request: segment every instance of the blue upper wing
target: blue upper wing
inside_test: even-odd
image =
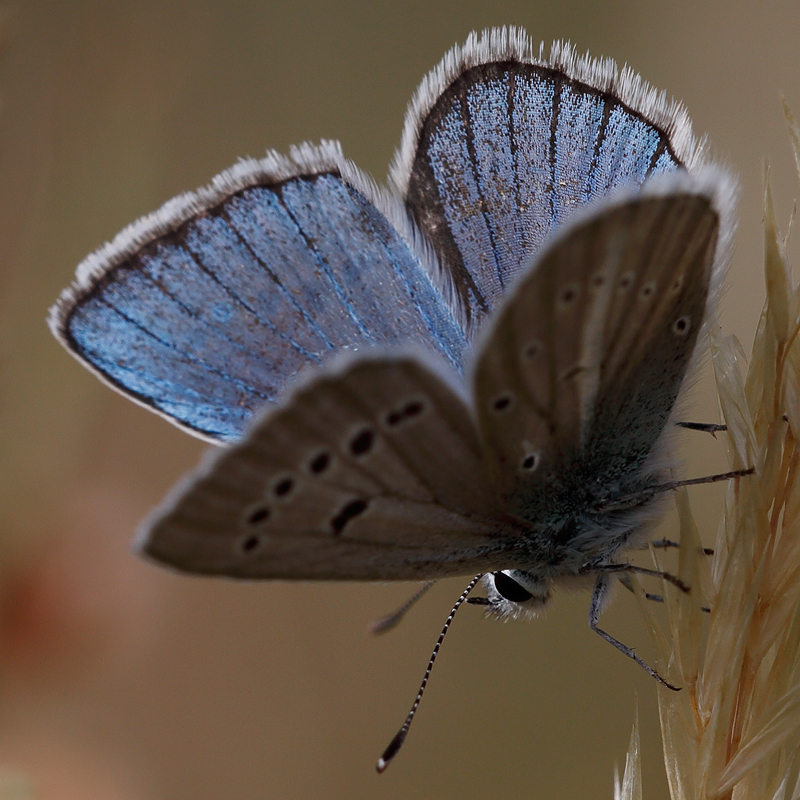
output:
[[[130,397],[206,439],[238,439],[255,409],[278,396],[287,380],[308,364],[319,364],[339,349],[417,341],[462,368],[468,337],[545,240],[572,210],[626,183],[641,183],[647,176],[692,165],[699,152],[686,114],[627,71],[618,73],[612,62],[576,58],[568,47],[555,46],[549,62],[536,57],[523,32],[500,28],[451,52],[421,85],[407,118],[402,146],[390,177],[439,259],[429,256],[398,198],[382,193],[342,155],[336,143],[294,149],[291,160],[272,154],[262,161],[245,161],[217,177],[207,189],[177,198],[129,228],[79,266],[76,281],[51,312],[51,328],[66,347],[101,378]]]
[[[396,207],[342,156],[336,144],[328,143],[320,148],[296,148],[292,161],[273,154],[261,162],[243,162],[217,178],[208,189],[170,201],[162,210],[136,223],[79,267],[77,279],[52,311],[51,326],[68,349],[107,382],[135,400],[207,439],[238,439],[254,411],[266,401],[274,400],[287,380],[307,364],[321,364],[328,355],[343,349],[417,340],[460,368],[466,343],[462,329],[435,284],[423,250],[415,245],[401,206]]]
[[[451,51],[421,86],[410,107],[403,140],[390,177],[420,227],[431,239],[443,268],[449,272],[466,319],[473,325],[489,312],[516,276],[526,267],[549,233],[575,209],[625,184],[642,183],[648,176],[677,169],[697,158],[697,149],[685,111],[654,91],[627,69],[619,74],[613,62],[576,58],[570,48],[555,44],[549,62],[535,56],[531,44],[520,30],[498,29]]]

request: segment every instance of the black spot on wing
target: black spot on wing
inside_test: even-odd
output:
[[[331,528],[334,535],[340,535],[344,530],[348,523],[363,513],[368,508],[368,502],[363,499],[355,499],[346,504],[336,516],[331,521]]]

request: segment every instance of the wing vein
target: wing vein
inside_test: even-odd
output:
[[[372,340],[372,336],[361,320],[330,267],[315,245],[312,238],[307,233],[285,200],[281,191],[277,196],[287,215],[295,225],[299,235],[305,242],[309,250],[313,255],[316,261],[328,278],[337,297],[348,315],[365,338]]]
[[[134,327],[167,348],[181,355],[185,360],[198,365],[229,382],[265,400],[273,399],[256,388],[232,376],[195,355],[163,339],[129,316],[104,298],[98,296],[97,301],[108,308]]]

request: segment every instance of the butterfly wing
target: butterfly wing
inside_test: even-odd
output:
[[[311,382],[260,418],[242,442],[223,452],[215,452],[196,475],[170,497],[147,525],[140,545],[145,554],[184,571],[251,578],[392,580],[429,578],[472,573],[509,560],[502,552],[515,527],[496,507],[475,430],[464,402],[438,373],[413,356],[366,356],[359,354],[315,373]]]
[[[528,263],[551,231],[575,209],[626,183],[640,184],[646,177],[694,163],[699,155],[688,118],[681,107],[669,102],[626,68],[620,73],[613,61],[577,57],[568,45],[554,44],[549,60],[541,57],[522,30],[506,28],[489,31],[480,40],[473,34],[463,48],[455,47],[424,80],[410,106],[401,145],[390,177],[421,229],[429,236],[471,322],[477,322],[490,310]]]
[[[64,345],[88,367],[121,392],[205,439],[236,440],[257,407],[276,398],[287,379],[309,364],[319,364],[336,351],[368,345],[418,341],[459,366],[466,340],[425,265],[426,255],[415,243],[402,207],[378,191],[365,176],[344,159],[336,143],[321,146],[296,148],[291,160],[273,153],[261,161],[243,162],[215,179],[210,187],[174,200],[121,233],[115,241],[88,258],[78,269],[77,280],[51,312],[51,326]]]
[[[512,509],[528,518],[564,514],[554,509],[556,496],[573,497],[581,490],[619,486],[644,464],[664,429],[680,389],[706,317],[711,287],[719,285],[730,228],[731,180],[716,169],[704,168],[695,177],[683,172],[651,180],[643,190],[601,203],[558,235],[515,288],[493,322],[480,350],[474,376],[477,414],[493,478]]]

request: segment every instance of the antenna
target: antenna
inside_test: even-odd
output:
[[[383,772],[399,751],[403,744],[424,692],[441,645],[458,608],[463,604],[469,594],[485,573],[480,573],[473,578],[456,602],[449,615],[440,634],[431,656],[415,700],[402,726],[385,750],[377,762],[376,769],[379,774]]]

